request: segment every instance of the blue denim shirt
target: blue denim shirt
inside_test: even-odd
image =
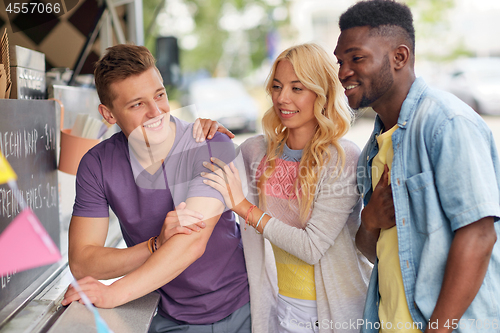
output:
[[[391,169],[391,186],[393,193],[398,240],[400,264],[408,307],[415,323],[424,331],[434,309],[441,287],[449,250],[456,230],[485,217],[494,216],[496,222],[500,216],[500,164],[497,151],[491,131],[480,117],[469,107],[451,94],[430,88],[420,77],[413,84],[407,97],[402,106],[398,121],[399,128],[392,135],[394,157]],[[448,324],[459,332],[500,332],[500,237],[498,237],[484,281],[476,297],[460,321]],[[358,187],[366,205],[372,193],[371,168],[372,160],[378,151],[376,136],[384,127],[378,115],[373,132],[361,155],[358,165]],[[365,309],[362,332],[377,332],[380,325],[378,317],[378,269],[375,263],[370,282]],[[498,236],[500,232],[499,223],[494,224]]]

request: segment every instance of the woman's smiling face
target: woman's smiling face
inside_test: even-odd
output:
[[[273,80],[272,93],[272,100],[274,109],[284,126],[291,130],[301,128],[310,127],[313,132],[317,124],[316,118],[314,114],[314,103],[317,97],[315,93],[303,85],[298,78],[290,61],[286,60],[281,60],[277,66]]]

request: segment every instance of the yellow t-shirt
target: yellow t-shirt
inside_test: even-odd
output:
[[[393,227],[389,229],[381,229],[377,243],[377,247],[379,287],[380,300],[379,307],[379,317],[381,325],[379,332],[420,332],[413,323],[406,300],[399,259],[397,227]],[[372,185],[374,189],[379,181],[384,171],[384,165],[388,165],[390,171],[392,165],[393,157],[392,135],[398,127],[396,124],[394,127],[378,136],[377,139],[379,151],[372,161]],[[390,183],[390,173],[389,175],[389,185]]]

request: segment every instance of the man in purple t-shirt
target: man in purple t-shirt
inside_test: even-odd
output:
[[[76,197],[69,232],[69,263],[72,272],[91,301],[98,307],[113,308],[156,290],[161,294],[160,305],[149,332],[165,332],[180,329],[186,332],[250,332],[249,291],[239,227],[231,211],[225,211],[224,201],[219,192],[204,184],[200,173],[207,170],[202,163],[216,157],[228,163],[235,158],[234,146],[225,134],[215,133],[212,139],[199,143],[192,139],[193,125],[170,116],[170,109],[161,76],[149,51],[144,46],[118,45],[108,49],[105,55],[97,62],[95,72],[96,87],[101,103],[99,110],[105,120],[120,127],[121,131],[90,150],[81,160],[76,181]],[[118,217],[124,239],[128,247],[124,249],[106,248],[104,244],[108,230],[109,206]],[[79,294],[70,286],[63,301],[63,306],[79,299]],[[97,280],[121,277],[108,287]]]

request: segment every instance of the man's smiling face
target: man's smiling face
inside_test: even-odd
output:
[[[112,121],[116,122],[128,139],[132,132],[137,131],[141,138],[145,134],[150,144],[159,144],[166,140],[168,133],[168,126],[170,118],[170,109],[166,93],[162,81],[161,77],[156,68],[151,68],[146,71],[138,75],[134,75],[120,81],[115,82],[111,84],[111,90],[115,97],[109,109],[113,117]]]
[[[339,37],[337,45],[334,53],[338,60],[339,66],[339,77],[345,89],[345,93],[348,99],[350,106],[355,109],[372,106],[391,89],[394,81],[389,55],[391,50],[389,42],[385,39],[370,33],[370,27],[364,26],[362,27],[356,27],[344,30]]]

